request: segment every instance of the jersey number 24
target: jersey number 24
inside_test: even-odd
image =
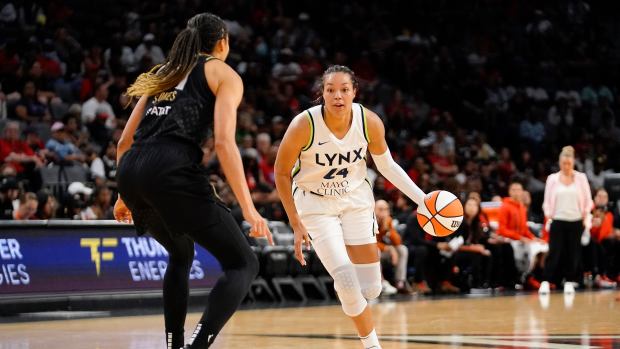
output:
[[[334,179],[336,175],[337,176],[341,176],[344,178],[346,178],[348,174],[348,172],[347,168],[337,169],[339,168],[332,168],[324,177],[324,179]]]

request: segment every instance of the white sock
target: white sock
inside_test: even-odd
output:
[[[381,349],[376,332],[373,328],[370,334],[364,337],[359,337],[362,342],[365,349]]]

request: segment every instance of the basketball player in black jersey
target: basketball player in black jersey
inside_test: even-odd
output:
[[[167,349],[178,349],[184,347],[184,323],[187,311],[189,271],[194,258],[194,241],[206,248],[221,264],[223,274],[210,293],[207,306],[187,348],[208,348],[246,295],[250,284],[258,272],[258,261],[228,209],[218,201],[201,163],[202,154],[201,145],[213,127],[215,148],[223,170],[243,212],[244,219],[251,224],[250,236],[272,238],[265,221],[255,209],[246,183],[241,158],[235,141],[236,111],[243,95],[243,84],[237,73],[224,62],[229,52],[228,35],[224,22],[214,14],[202,13],[190,19],[185,29],[179,33],[165,63],[140,76],[127,92],[130,97],[140,97],[119,140],[117,177],[120,196],[113,210],[118,221],[133,221],[139,234],[150,233],[169,253],[169,262],[164,279],[163,294]]]

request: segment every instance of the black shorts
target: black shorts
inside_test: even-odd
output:
[[[217,200],[205,169],[200,163],[203,153],[196,148],[173,142],[163,142],[135,145],[123,155],[117,170],[118,190],[123,200],[131,211],[137,231],[140,235],[153,230],[165,228],[172,237],[202,231],[221,222],[224,205]]]

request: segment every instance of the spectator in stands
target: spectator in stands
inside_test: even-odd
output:
[[[407,265],[409,257],[408,250],[401,242],[401,237],[393,226],[392,218],[390,214],[390,208],[388,203],[382,199],[375,202],[375,214],[378,226],[377,245],[381,253],[381,261],[385,264],[393,266],[394,284],[399,293],[408,294],[414,293],[407,281]]]
[[[99,71],[103,69],[102,49],[101,46],[96,43],[90,47],[83,60],[84,78],[81,82],[79,100],[84,101],[95,92],[95,85]]]
[[[117,71],[122,70],[131,73],[136,71],[137,67],[136,65],[137,61],[133,50],[125,44],[122,33],[118,32],[112,35],[112,42],[110,47],[105,50],[103,54],[105,66],[107,71]]]
[[[112,141],[108,143],[107,147],[105,148],[105,152],[102,158],[104,165],[106,176],[108,180],[114,181],[116,177],[116,173],[117,165],[116,161],[117,153],[117,143]]]
[[[406,224],[407,218],[411,215],[414,210],[412,201],[405,195],[398,191],[396,193],[397,195],[396,202],[394,206],[394,212],[393,217],[396,223],[400,225],[401,224]]]
[[[274,145],[270,147],[270,148],[268,153],[263,156],[258,164],[259,172],[259,176],[260,182],[267,186],[271,188],[275,188],[275,181],[274,166],[279,146],[278,145]]]
[[[458,167],[455,163],[454,158],[454,153],[443,155],[439,154],[439,146],[437,143],[433,143],[428,156],[427,159],[432,166],[433,170],[438,174],[440,178],[444,179],[456,175],[458,172]]]
[[[90,140],[95,143],[96,143],[98,147],[103,148],[111,141],[111,136],[110,131],[107,126],[107,122],[111,117],[110,115],[101,110],[97,110],[96,115],[93,121],[87,124],[87,128],[90,135]]]
[[[448,134],[447,130],[441,128],[436,131],[436,139],[435,143],[437,144],[437,153],[441,156],[449,156],[455,154],[455,141],[453,137]]]
[[[106,186],[100,186],[102,187],[97,187],[92,195],[92,200],[91,204],[80,212],[80,216],[82,220],[113,219],[111,198],[112,200],[112,193],[110,189]]]
[[[414,280],[414,291],[424,294],[431,293],[429,283],[434,285],[437,284],[436,291],[446,293],[459,293],[460,289],[452,284],[449,280],[452,267],[451,261],[446,257],[441,255],[440,251],[452,252],[451,248],[444,238],[434,238],[424,232],[417,221],[415,210],[408,218],[403,240],[413,258],[413,265],[415,269]]]
[[[95,86],[95,94],[82,105],[82,111],[81,116],[83,125],[87,125],[95,121],[98,114],[103,114],[107,115],[105,122],[106,127],[113,129],[116,125],[115,115],[112,107],[107,100],[109,94],[108,89],[108,83],[101,83]]]
[[[49,155],[52,161],[58,164],[64,165],[65,164],[70,164],[74,161],[81,162],[85,160],[84,156],[74,144],[69,141],[62,122],[56,122],[51,126],[52,138],[46,143],[46,147],[49,151]]]
[[[539,293],[544,294],[549,293],[550,286],[549,281],[558,284],[565,277],[564,293],[574,293],[574,284],[579,278],[578,271],[581,261],[581,237],[584,230],[589,228],[590,223],[587,218],[593,206],[590,187],[585,174],[574,170],[574,148],[570,146],[565,146],[559,156],[560,171],[549,175],[546,182],[543,207],[545,218],[549,228],[549,254],[546,260],[544,280],[539,289]]]
[[[282,82],[294,82],[298,80],[302,73],[302,69],[298,63],[293,61],[293,51],[289,48],[283,48],[280,52],[279,59],[277,63],[273,66],[272,71],[272,75],[277,81]]]
[[[497,156],[496,152],[487,141],[487,136],[483,133],[478,133],[475,138],[473,149],[475,152],[475,158],[479,160],[489,160],[493,159]]]
[[[513,177],[516,171],[516,166],[513,160],[512,160],[510,151],[507,147],[503,147],[500,152],[500,157],[499,162],[497,168],[499,176],[502,181],[507,182]]]
[[[16,178],[6,177],[0,180],[0,219],[5,220],[9,220],[13,219],[13,213],[15,209],[14,201],[18,199],[20,192],[19,186]]]
[[[451,237],[463,239],[462,243],[455,252],[454,256],[455,264],[459,267],[461,271],[466,271],[472,276],[471,280],[471,284],[465,285],[469,288],[490,288],[491,252],[484,246],[488,237],[487,229],[482,221],[480,205],[479,201],[474,198],[470,198],[465,202],[464,209],[464,215],[462,223],[458,229]]]
[[[88,207],[88,203],[90,200],[93,193],[93,189],[84,185],[82,182],[72,182],[68,187],[65,197],[63,199],[63,217],[75,220],[82,220],[82,211]]]
[[[528,227],[527,218],[527,209],[523,202],[523,186],[520,182],[513,180],[509,185],[508,191],[509,197],[503,198],[499,213],[499,220],[498,233],[499,235],[512,240],[511,243],[519,271],[522,275],[528,272],[534,267],[534,261],[538,253],[545,253],[549,250],[547,244],[533,234]]]
[[[601,148],[602,151],[597,151],[596,155],[594,159],[590,158],[586,159],[584,166],[584,171],[586,174],[590,183],[592,188],[599,188],[604,185],[604,181],[605,175],[610,174],[614,172],[613,170],[607,168],[607,156]]]
[[[32,127],[27,127],[23,133],[25,137],[25,142],[30,149],[36,154],[38,155],[40,159],[44,159],[46,150],[43,142],[36,128]]]
[[[3,133],[4,137],[0,141],[0,161],[8,163],[15,169],[17,173],[21,173],[25,171],[27,166],[33,164],[37,166],[41,166],[43,161],[34,154],[34,152],[26,142],[20,139],[20,126],[18,122],[8,122],[5,127]]]
[[[47,220],[56,218],[56,212],[58,208],[58,202],[54,196],[48,191],[43,189],[37,193],[38,205],[37,210],[35,215],[35,219],[42,220]]]
[[[541,144],[545,136],[545,129],[536,110],[531,110],[528,114],[526,119],[521,122],[519,128],[519,135],[522,141],[526,143],[529,147],[528,149],[532,150],[535,155],[538,152]]]
[[[51,115],[46,105],[42,103],[38,100],[38,90],[34,81],[28,81],[24,84],[22,96],[16,104],[14,108],[14,119],[24,122],[29,124],[35,122],[49,121],[51,119]]]
[[[18,122],[11,121],[7,123],[3,132],[4,137],[0,141],[0,163],[6,163],[15,170],[19,179],[23,179],[28,181],[28,188],[32,190],[37,190],[41,185],[41,177],[38,169],[43,166],[43,160],[37,156],[27,143],[20,139],[20,127]]]
[[[148,33],[144,35],[142,43],[136,48],[135,53],[135,58],[139,66],[141,71],[147,70],[155,65],[162,63],[166,59],[162,49],[155,42],[155,35],[151,33]]]
[[[596,286],[603,288],[612,288],[616,286],[615,278],[617,274],[616,257],[619,250],[618,240],[613,233],[613,224],[614,218],[608,207],[609,201],[609,197],[607,191],[600,187],[596,192],[594,198],[594,208],[592,214],[592,225],[590,229],[590,241],[588,245],[584,247],[584,266],[587,276],[591,276]]]
[[[55,49],[61,61],[66,64],[66,68],[68,75],[77,72],[79,68],[77,63],[82,55],[82,49],[81,45],[76,38],[71,35],[65,26],[61,26],[56,29],[54,40]]]
[[[35,193],[29,192],[25,192],[19,199],[19,204],[17,209],[13,213],[13,220],[27,220],[34,219],[38,206],[38,199]]]
[[[65,132],[69,141],[79,147],[85,146],[90,142],[89,135],[85,128],[82,128],[81,121],[81,106],[76,104],[71,107],[76,112],[78,112],[78,108],[80,113],[71,113],[66,114],[62,121],[64,125]]]
[[[260,133],[256,136],[256,149],[258,152],[260,158],[258,160],[259,162],[263,158],[267,157],[270,150],[272,144],[271,140],[271,136],[267,133],[264,132]]]
[[[101,186],[105,184],[107,179],[105,168],[103,161],[98,155],[93,147],[89,147],[84,150],[86,163],[89,166],[91,179],[97,187]]]

